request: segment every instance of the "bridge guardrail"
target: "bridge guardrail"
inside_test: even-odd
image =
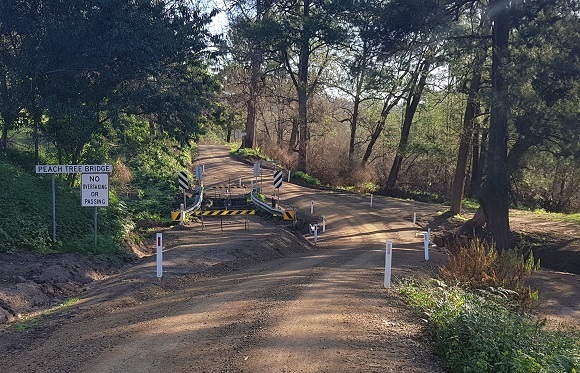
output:
[[[256,195],[256,189],[252,189],[251,196],[252,200],[256,206],[265,210],[270,213],[278,215],[282,217],[283,217],[284,211],[280,209],[273,208],[269,205],[260,200]]]

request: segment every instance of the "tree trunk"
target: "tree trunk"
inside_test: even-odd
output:
[[[310,0],[304,0],[303,9],[303,25],[300,45],[300,49],[298,67],[298,80],[297,84],[298,102],[298,125],[299,129],[298,152],[298,160],[297,169],[304,172],[307,172],[307,158],[308,136],[307,110],[308,92],[308,72],[310,52],[310,33],[307,25],[309,21],[310,4]]]
[[[353,114],[351,120],[350,137],[348,158],[352,161],[354,154],[355,149],[356,133],[358,124],[358,120],[360,101],[360,93],[357,86],[357,91],[354,99],[353,110]]]
[[[407,102],[400,140],[397,153],[389,174],[386,186],[386,190],[391,190],[395,187],[405,151],[407,147],[412,122],[415,114],[423,91],[426,84],[426,80],[429,72],[430,62],[427,58],[420,65],[414,78],[416,82],[418,77],[418,83],[412,84]]]
[[[480,192],[486,162],[488,133],[487,130],[487,124],[489,121],[489,116],[484,117],[484,125],[479,127],[479,122],[476,122],[477,127],[474,133],[474,144],[472,166],[472,170],[470,190],[470,196],[478,196]]]
[[[293,117],[292,120],[292,128],[290,136],[288,151],[289,154],[292,154],[294,151],[297,143],[298,133],[298,123],[297,118]]]
[[[258,91],[258,84],[260,77],[260,70],[262,62],[262,53],[258,46],[254,46],[251,52],[250,61],[250,82],[248,99],[246,103],[247,113],[245,129],[246,134],[243,138],[241,148],[255,148],[256,144],[256,126]],[[256,21],[258,22],[262,20],[264,16],[264,8],[262,0],[256,0]]]
[[[356,133],[358,125],[359,113],[363,89],[363,85],[366,77],[366,69],[368,49],[368,44],[366,38],[363,42],[363,54],[361,60],[361,64],[360,69],[356,76],[356,87],[353,106],[353,112],[351,120],[350,136],[349,147],[349,160],[352,161],[354,156],[356,137]]]
[[[249,96],[246,104],[247,110],[247,115],[245,129],[246,134],[243,139],[241,148],[255,148],[256,119],[256,114],[258,83],[261,63],[258,54],[254,52],[251,58],[251,73],[249,91]]]
[[[452,190],[452,199],[450,211],[455,214],[460,214],[464,192],[469,153],[475,125],[476,117],[479,112],[479,102],[478,95],[481,83],[481,71],[486,56],[484,43],[480,43],[478,47],[482,48],[477,53],[472,78],[470,83],[466,107],[464,115],[463,126],[454,176]]]
[[[507,154],[508,120],[509,108],[507,92],[508,86],[506,78],[503,71],[507,65],[509,41],[509,21],[508,4],[500,0],[494,0],[489,3],[490,8],[494,10],[492,38],[492,93],[488,151],[485,177],[482,187],[480,201],[485,217],[489,239],[495,243],[497,250],[501,251],[510,247],[509,204],[509,192],[510,188],[507,164]]]

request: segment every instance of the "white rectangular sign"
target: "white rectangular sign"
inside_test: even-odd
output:
[[[105,173],[101,174],[91,174],[83,173],[81,176],[81,205],[86,206],[105,207],[109,205],[109,182],[108,184],[109,175]]]
[[[36,173],[50,174],[59,173],[112,173],[112,165],[108,164],[102,165],[35,165]]]

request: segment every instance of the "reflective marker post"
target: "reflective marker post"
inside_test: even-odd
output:
[[[390,290],[391,286],[391,275],[392,253],[392,240],[387,240],[386,243],[385,265],[384,282],[384,286],[385,288]]]
[[[162,233],[157,233],[156,236],[156,259],[157,273],[157,277],[158,277],[160,281],[162,277]]]
[[[430,227],[427,232],[424,232],[424,257],[425,261],[428,261],[429,259],[429,251],[430,233]]]

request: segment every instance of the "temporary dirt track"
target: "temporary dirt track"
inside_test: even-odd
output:
[[[326,217],[326,233],[321,233],[316,248],[312,236],[307,236],[308,243],[292,234],[288,224],[258,216],[250,217],[249,229],[245,229],[244,217],[227,218],[221,230],[219,219],[205,219],[205,231],[200,223],[165,231],[164,273],[161,282],[156,277],[153,257],[123,273],[93,285],[77,304],[44,317],[24,333],[6,329],[0,336],[1,372],[412,372],[438,372],[443,370],[422,330],[424,322],[401,302],[395,291],[389,293],[383,286],[385,239],[394,241],[393,278],[426,276],[443,263],[445,256],[437,250],[430,252],[430,261],[425,261],[421,241],[412,222],[414,211],[421,220],[436,215],[437,206],[375,197],[371,208],[369,196],[314,190],[284,183],[280,190],[282,206],[295,208],[299,216],[313,222]],[[205,185],[216,185],[242,179],[246,185],[253,179],[251,166],[231,160],[224,147],[202,146],[197,163],[205,164]],[[566,304],[574,317],[579,311],[576,297]],[[264,193],[272,193],[271,178],[264,177]],[[309,213],[313,201],[314,214]]]

